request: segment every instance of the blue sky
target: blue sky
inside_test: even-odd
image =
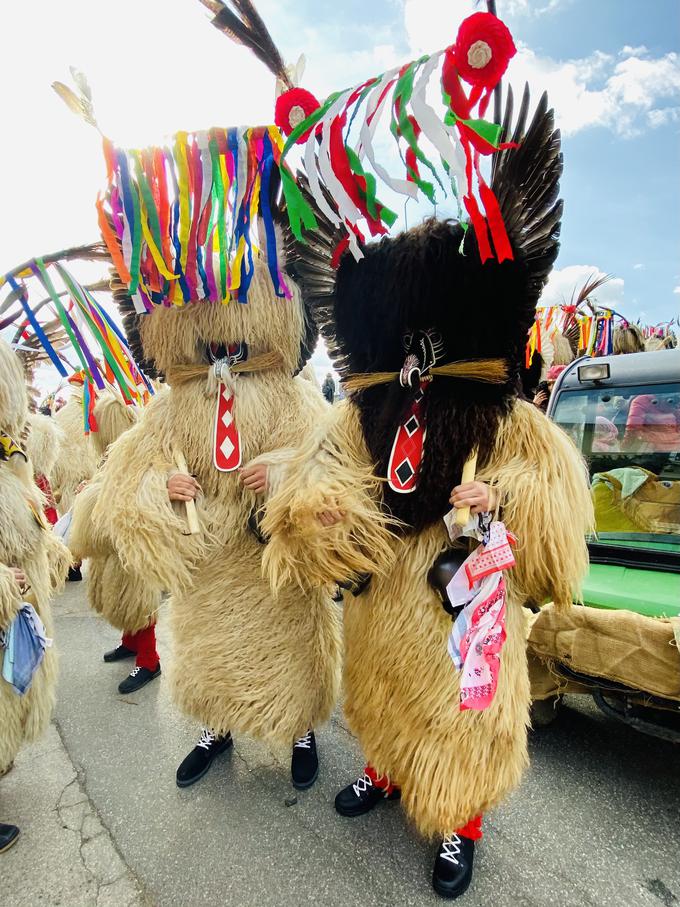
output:
[[[236,47],[210,26],[205,9],[195,0],[119,0],[106,20],[92,0],[62,0],[41,5],[41,30],[34,29],[35,10],[31,4],[12,4],[0,12],[6,32],[31,38],[9,43],[0,57],[0,84],[13,87],[2,96],[7,136],[2,148],[2,233],[0,271],[30,257],[98,238],[94,200],[105,179],[99,135],[69,114],[48,87],[53,79],[69,80],[68,65],[83,69],[92,85],[97,116],[103,131],[118,144],[138,147],[159,142],[177,130],[272,121],[274,79],[246,50]],[[598,301],[611,305],[631,319],[653,323],[677,317],[680,306],[680,0],[497,0],[498,12],[510,27],[519,49],[507,77],[520,89],[527,78],[535,98],[546,87],[562,130],[565,170],[561,188],[565,203],[561,254],[544,296],[545,303],[561,302],[594,271],[609,272],[616,278],[599,292]],[[470,0],[256,0],[288,63],[304,51],[308,65],[301,83],[320,97],[454,41],[459,22],[477,6]]]

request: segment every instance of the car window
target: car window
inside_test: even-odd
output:
[[[621,388],[593,388],[562,391],[555,403],[552,417],[572,438],[582,452],[588,465],[599,541],[609,544],[680,551],[680,384],[669,384]]]

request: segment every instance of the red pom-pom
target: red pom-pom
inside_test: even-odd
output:
[[[456,68],[462,79],[473,85],[489,89],[493,89],[505,73],[510,60],[516,54],[516,48],[509,30],[503,22],[491,13],[479,12],[468,17],[461,24],[453,50]]]
[[[297,126],[320,107],[320,103],[310,91],[296,87],[285,92],[278,97],[275,108],[275,123],[286,136],[290,135]],[[311,132],[311,127],[297,139],[297,144],[305,143]]]

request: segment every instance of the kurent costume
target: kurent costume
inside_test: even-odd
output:
[[[53,526],[57,521],[58,515],[51,485],[51,475],[60,454],[60,449],[65,435],[52,417],[37,412],[30,414],[28,421],[28,434],[26,444],[26,451],[33,466],[35,482],[45,498],[44,514],[48,522]]]
[[[0,650],[2,657],[0,688],[0,775],[8,769],[22,740],[31,741],[45,728],[53,706],[57,659],[51,646],[52,624],[48,598],[63,583],[71,563],[71,554],[44,518],[48,500],[34,482],[34,469],[45,491],[49,493],[49,475],[55,476],[55,458],[59,462],[59,444],[97,429],[94,414],[97,394],[115,382],[127,403],[142,403],[152,389],[138,369],[120,331],[90,291],[71,276],[62,263],[72,259],[109,260],[103,245],[75,247],[26,262],[0,276],[0,287],[9,291],[0,304],[0,329],[14,328],[12,344],[20,353],[28,381],[37,362],[49,360],[63,379],[68,377],[64,347],[81,362],[83,372],[71,378],[82,386],[70,411],[78,414],[78,427],[64,434],[55,420],[40,414],[29,417],[25,374],[10,346],[0,340]],[[19,832],[15,826],[0,825],[0,851],[12,845]],[[87,459],[88,439],[81,444],[86,456],[61,451],[61,457],[81,462]],[[33,292],[39,285],[46,297],[32,302]],[[26,438],[26,450],[36,458],[34,465],[21,447]],[[20,587],[15,571],[26,579],[25,588]],[[61,281],[65,289],[59,294],[54,281]],[[47,510],[51,520],[57,519],[53,506]],[[69,462],[66,472],[74,475],[74,462]],[[92,353],[97,348],[101,361]]]
[[[91,479],[96,468],[97,458],[83,427],[83,389],[75,386],[66,404],[52,417],[64,434],[59,456],[54,466],[52,478],[52,488],[56,499],[58,512],[61,516],[68,511],[74,503],[76,490],[82,483]]]
[[[579,355],[597,356],[612,353],[614,333],[614,317],[622,318],[614,310],[599,308],[592,296],[601,286],[610,280],[612,276],[595,273],[580,287],[574,289],[569,303],[556,306],[539,306],[528,334],[525,358],[525,367],[522,371],[522,381],[525,394],[531,400],[541,381],[548,383],[548,394],[560,370],[570,363]],[[547,398],[543,410],[547,408]]]
[[[52,533],[42,515],[43,499],[33,480],[32,467],[19,443],[28,417],[26,389],[23,371],[17,357],[6,343],[0,340],[0,621],[2,672],[0,679],[0,776],[9,769],[22,742],[35,740],[45,729],[53,707],[57,667],[55,649],[47,647],[27,690],[26,681],[10,675],[7,659],[11,638],[11,627],[27,601],[43,626],[46,637],[52,637],[52,622],[49,603],[51,595],[63,583],[70,560],[69,552]],[[10,845],[18,833],[14,826],[0,826],[0,850]],[[21,590],[10,568],[20,568],[26,576],[28,589]],[[26,690],[20,696],[18,689]]]
[[[143,574],[132,574],[123,568],[111,541],[95,532],[91,520],[92,511],[100,495],[107,454],[111,446],[138,421],[140,412],[137,407],[126,405],[119,395],[110,390],[100,394],[93,408],[97,431],[89,433],[89,440],[99,460],[98,470],[94,477],[77,495],[73,507],[73,515],[68,542],[73,555],[78,561],[89,557],[88,596],[91,607],[124,632],[121,645],[104,655],[104,661],[111,662],[135,656],[135,669],[118,687],[120,693],[134,692],[160,674],[160,662],[156,648],[155,631],[155,616],[161,601],[161,589],[148,582]]]
[[[537,302],[557,254],[562,205],[558,198],[562,162],[559,137],[544,95],[530,120],[527,90],[515,119],[509,91],[502,126],[480,119],[514,50],[508,30],[495,16],[479,12],[462,23],[455,45],[319,102],[300,88],[281,96],[276,121],[290,134],[283,157],[299,139],[310,184],[283,185],[303,213],[294,227],[302,234],[311,201],[336,220],[339,267],[334,275],[329,261],[308,261],[300,285],[314,287],[315,314],[350,399],[333,410],[305,443],[268,506],[262,529],[270,537],[263,563],[276,588],[294,581],[311,590],[338,581],[352,590],[345,597],[345,714],[370,763],[362,777],[339,794],[335,806],[343,815],[357,815],[400,791],[405,810],[423,835],[444,839],[435,863],[433,885],[444,897],[458,897],[470,882],[475,839],[481,835],[481,814],[499,802],[517,785],[526,766],[529,701],[524,604],[552,599],[558,607],[570,605],[588,561],[584,535],[592,514],[584,463],[566,435],[518,395],[527,337]],[[384,233],[395,217],[379,202],[367,162],[388,187],[408,195],[434,193],[423,174],[426,168],[441,186],[453,176],[471,223],[432,219],[395,237],[366,244],[356,225],[360,219],[374,235]],[[453,487],[472,478],[476,459],[478,480],[496,489],[499,511],[457,524],[448,500]],[[406,144],[406,180],[401,180],[376,161],[373,137],[382,109],[391,110],[391,134]],[[440,65],[445,111],[441,116],[428,104],[427,80]],[[420,131],[440,155],[443,171],[427,158]],[[480,168],[482,155],[494,155],[489,184]],[[337,512],[336,525],[321,525],[319,514]],[[467,537],[482,542],[470,554]]]
[[[150,403],[142,421],[124,434],[110,450],[91,517],[92,537],[110,540],[124,569],[170,593],[168,604],[175,653],[169,679],[176,704],[205,726],[199,744],[178,769],[177,784],[186,787],[206,771],[214,754],[231,744],[231,730],[293,747],[292,780],[300,788],[314,783],[318,769],[313,728],[326,721],[337,698],[341,649],[339,611],[326,589],[304,594],[290,584],[275,601],[261,570],[263,546],[256,513],[263,500],[242,486],[238,468],[255,458],[268,465],[271,491],[289,455],[322,419],[327,406],[315,384],[298,375],[313,351],[318,335],[292,269],[293,243],[280,195],[282,138],[275,126],[178,133],[172,147],[125,152],[104,141],[109,191],[99,207],[101,232],[115,265],[114,292],[134,354],[149,375],[163,374],[171,389]],[[260,18],[249,15],[239,24],[242,41],[263,53],[280,81],[291,82]],[[202,489],[194,505],[171,504],[166,483],[173,472],[189,470]],[[116,602],[106,604],[106,617],[118,626],[143,627],[149,619],[149,602],[125,597],[125,613],[116,615]],[[87,91],[77,97],[64,86],[57,87],[72,108],[80,105],[93,118]]]

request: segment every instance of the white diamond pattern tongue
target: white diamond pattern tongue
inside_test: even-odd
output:
[[[214,434],[213,457],[214,465],[219,471],[230,472],[238,469],[241,465],[241,448],[240,437],[235,419],[234,411],[235,397],[224,383],[220,383],[218,393]]]

